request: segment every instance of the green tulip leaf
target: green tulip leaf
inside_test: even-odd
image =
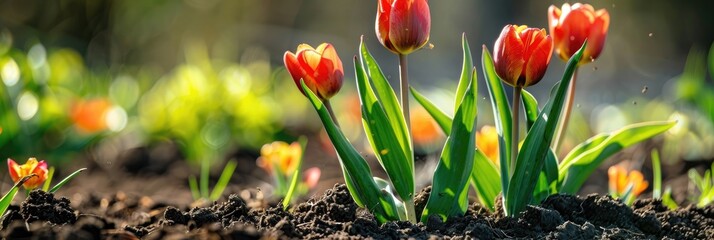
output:
[[[509,181],[509,159],[511,158],[512,118],[509,102],[502,84],[495,71],[495,67],[491,55],[485,45],[482,47],[482,66],[484,75],[492,106],[496,129],[498,134],[501,184],[504,192],[508,191]],[[509,200],[504,198],[504,201]]]
[[[676,121],[650,122],[634,124],[626,126],[609,134],[600,134],[575,147],[563,160],[559,167],[559,178],[562,182],[560,192],[564,193],[575,194],[590,175],[604,160],[623,149],[652,137],[666,131],[675,125]]]
[[[475,124],[477,115],[476,102],[477,82],[476,84],[475,73],[471,80],[471,83],[456,113],[453,121],[451,131],[441,154],[440,160],[436,168],[433,179],[431,193],[421,217],[421,221],[425,222],[430,215],[438,215],[445,221],[447,217],[454,216],[461,216],[465,213],[468,203],[468,186],[471,174],[473,171],[473,163],[475,151]]]
[[[462,69],[459,82],[457,87],[456,96],[454,103],[454,112],[457,111],[460,104],[469,85],[470,79],[472,78],[471,73],[472,75],[472,69],[474,66],[470,48],[465,33],[463,33],[462,38],[463,60]]]
[[[361,64],[355,64],[357,85],[361,103],[363,125],[365,129],[366,136],[380,163],[387,173],[398,195],[404,200],[408,200],[414,197],[414,174],[412,146],[404,117],[395,94],[378,65],[369,52],[364,43],[361,43]]]
[[[539,114],[538,103],[534,96],[530,93],[524,89],[521,90],[521,95],[525,111],[526,120],[527,124],[527,129],[529,130],[535,122]]]
[[[422,94],[415,89],[410,86],[410,91],[419,104],[424,108],[437,123],[444,133],[445,134],[451,132],[451,128],[452,118],[446,114]]]
[[[325,106],[315,94],[305,84],[301,79],[301,88],[306,94],[310,102],[317,112],[323,124],[328,135],[336,150],[349,192],[357,204],[361,207],[367,208],[370,212],[374,214],[376,219],[382,223],[400,219],[395,204],[391,199],[382,197],[382,194],[377,185],[372,178],[372,174],[369,166],[367,162],[349,142],[332,120]],[[355,67],[358,68],[357,60],[355,57]],[[361,70],[356,72],[361,75]]]
[[[497,166],[481,151],[477,149],[474,156],[474,165],[473,170],[471,173],[471,182],[477,192],[477,195],[481,203],[492,211],[495,211],[495,199],[501,191],[501,186],[499,181],[500,177]]]

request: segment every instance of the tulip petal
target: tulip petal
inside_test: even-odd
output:
[[[549,29],[551,34],[554,34],[555,30],[555,28],[559,26],[560,21],[561,11],[559,8],[554,5],[551,5],[548,9],[548,15]]]
[[[13,181],[13,182],[17,182],[20,178],[18,174],[19,174],[20,170],[20,166],[13,160],[8,158],[7,160],[9,173]]]
[[[294,81],[302,93],[305,94],[299,86],[299,82],[301,78],[302,79],[306,77],[306,75],[305,71],[301,68],[299,63],[296,57],[296,55],[289,51],[286,51],[284,55],[284,63],[288,71],[291,75]]]
[[[540,39],[537,46],[528,46],[533,50],[525,56],[530,56],[527,62],[525,71],[526,81],[525,86],[530,86],[535,84],[539,82],[543,77],[549,64],[552,55],[553,49],[553,42],[550,36],[546,36],[544,32],[536,37]]]
[[[516,31],[516,27],[512,25],[507,25],[502,31],[498,39],[495,44],[494,49],[495,52],[494,59],[497,75],[507,83],[512,86],[517,86],[525,61],[523,56],[524,52],[524,48],[523,43]]]
[[[303,44],[299,44],[297,48],[296,53],[298,53],[305,50],[314,50],[314,48],[308,44],[302,43]]]
[[[389,38],[391,43],[396,51],[401,54],[407,54],[424,46],[428,42],[430,27],[430,14],[428,5],[425,0],[394,0],[389,17]]]
[[[582,61],[586,60],[590,61],[598,58],[603,49],[609,26],[610,18],[609,13],[605,9],[601,9],[595,13],[595,18],[593,23],[590,28],[588,39],[588,45],[585,51],[585,56],[589,56],[589,58],[581,60]]]

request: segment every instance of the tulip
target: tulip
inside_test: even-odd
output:
[[[430,12],[427,0],[378,0],[378,9],[375,26],[376,34],[381,44],[391,51],[397,54],[404,55],[408,54],[421,48],[428,42],[430,31]]]
[[[648,182],[644,180],[643,174],[639,171],[633,170],[628,173],[626,169],[622,166],[616,165],[612,166],[608,169],[609,187],[610,192],[618,196],[624,195],[627,190],[631,185],[632,188],[631,193],[633,197],[639,196],[648,186]]]
[[[287,50],[284,55],[284,64],[301,92],[305,95],[301,87],[300,80],[302,79],[305,83],[321,100],[326,101],[338,92],[342,86],[344,74],[342,63],[334,47],[328,43],[324,43],[315,48],[307,44],[300,44],[295,54]]]
[[[600,54],[603,48],[609,25],[610,19],[609,14],[606,9],[595,10],[591,5],[578,3],[572,5],[565,3],[560,10],[555,6],[551,5],[548,10],[548,16],[550,33],[554,40],[556,54],[562,59],[566,61],[578,50],[582,47],[583,43],[587,40],[588,43],[580,60],[579,65],[594,61]],[[565,109],[563,117],[558,129],[554,145],[557,152],[563,140],[568,124],[573,105],[577,75],[577,69],[568,88],[568,97],[564,109]]]
[[[496,166],[500,166],[499,159],[499,150],[498,133],[495,127],[488,125],[484,125],[476,134],[476,140],[477,148],[489,158]]]
[[[33,174],[37,175],[28,179],[23,185],[24,189],[30,190],[34,189],[40,186],[48,177],[48,167],[47,163],[43,160],[38,162],[35,158],[29,158],[27,162],[22,165],[18,165],[14,160],[10,159],[7,160],[8,165],[8,169],[13,182],[17,182],[24,177]]]
[[[494,50],[495,51],[494,60],[495,69],[497,74],[501,80],[514,87],[512,107],[512,129],[510,169],[511,175],[515,170],[515,164],[518,152],[518,135],[520,96],[522,88],[536,84],[541,80],[549,64],[553,48],[553,42],[550,36],[547,35],[544,29],[530,28],[524,25],[520,26],[510,25],[506,25],[495,43]]]
[[[510,25],[505,26],[495,44],[494,51],[495,51],[494,62],[497,74],[500,78],[508,84],[515,87],[525,87],[533,85],[539,82],[542,78],[549,64],[553,48],[553,42],[550,36],[547,35],[544,29],[528,28],[524,25],[520,26]]]
[[[267,173],[286,176],[290,176],[298,169],[296,169],[302,155],[302,148],[298,142],[290,144],[281,141],[277,141],[272,143],[264,145],[261,149],[261,156],[257,160],[257,165],[265,170]]]
[[[548,8],[548,14],[550,33],[554,39],[556,52],[563,60],[567,61],[583,44],[587,38],[588,43],[581,60],[580,65],[595,60],[600,54],[603,48],[609,25],[610,19],[609,12],[605,9],[595,10],[591,5],[578,3],[571,5],[565,2],[560,9],[553,5]]]

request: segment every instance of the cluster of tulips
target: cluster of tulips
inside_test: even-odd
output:
[[[355,77],[361,104],[363,126],[372,149],[388,176],[389,180],[372,177],[368,163],[349,142],[341,131],[329,101],[341,88],[345,74],[342,62],[332,44],[322,43],[316,48],[300,43],[295,53],[288,51],[284,56],[285,65],[299,89],[310,101],[316,110],[336,150],[349,191],[357,204],[370,210],[380,222],[399,220],[415,222],[424,221],[434,215],[443,219],[464,214],[468,203],[469,185],[473,186],[482,205],[496,211],[495,198],[503,197],[503,210],[507,216],[516,216],[529,204],[536,203],[554,193],[575,193],[600,163],[619,150],[662,133],[673,126],[674,122],[651,122],[631,125],[610,133],[599,134],[574,148],[561,160],[555,154],[565,131],[575,92],[577,68],[598,58],[603,48],[610,20],[606,9],[596,10],[588,4],[564,4],[560,9],[552,5],[548,10],[550,36],[545,29],[531,28],[524,25],[506,25],[495,42],[493,58],[487,47],[483,46],[481,70],[487,86],[495,118],[495,129],[485,129],[483,134],[476,134],[477,75],[465,33],[462,40],[463,63],[454,103],[454,116],[449,116],[408,84],[407,56],[425,46],[429,41],[431,19],[428,2],[424,0],[379,0],[375,27],[377,38],[384,47],[398,56],[400,76],[399,97],[362,41],[354,59]],[[447,137],[434,173],[431,194],[422,213],[415,212],[414,201],[415,193],[413,139],[409,124],[409,93],[429,112]],[[536,99],[524,89],[541,81],[548,67],[553,52],[568,63],[560,83],[556,84],[545,107],[540,108]],[[526,123],[526,137],[519,137],[519,114],[523,105]],[[509,103],[502,82],[513,87],[513,100]],[[495,136],[498,144],[477,144],[487,136]]]

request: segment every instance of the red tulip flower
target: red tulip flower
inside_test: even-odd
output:
[[[572,5],[565,3],[560,10],[555,6],[551,5],[548,10],[548,15],[550,31],[555,43],[555,50],[562,60],[567,61],[583,44],[587,38],[588,43],[580,63],[581,64],[593,61],[599,56],[603,48],[609,25],[610,19],[609,13],[606,9],[602,9],[595,11],[591,5],[578,3]]]
[[[8,169],[13,182],[17,182],[24,177],[33,174],[37,176],[29,178],[25,183],[24,181],[23,187],[28,190],[31,190],[36,188],[43,184],[48,177],[48,167],[47,163],[43,160],[38,162],[35,158],[30,158],[25,164],[21,165],[17,164],[14,160],[10,159],[7,160],[8,165]]]
[[[551,59],[553,48],[553,42],[550,36],[547,35],[544,29],[528,28],[524,24],[523,26],[507,25],[502,31],[499,37],[496,41],[494,49],[495,53],[494,62],[497,74],[500,78],[508,84],[515,87],[525,87],[536,84],[542,79]]]
[[[428,42],[430,31],[430,12],[427,0],[379,0],[375,27],[377,36],[382,45],[394,53],[405,55],[421,48]]]
[[[337,93],[340,89],[342,85],[344,74],[342,63],[334,47],[328,43],[324,43],[315,48],[307,44],[300,44],[297,49],[296,54],[288,51],[284,54],[284,63],[296,84],[303,94],[305,94],[300,86],[300,79],[302,79],[309,88],[323,101],[327,100]]]

